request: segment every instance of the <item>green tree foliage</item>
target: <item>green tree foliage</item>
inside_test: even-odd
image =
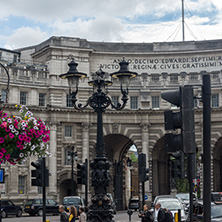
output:
[[[136,157],[135,153],[131,153],[130,155],[132,162],[138,162],[138,158]]]

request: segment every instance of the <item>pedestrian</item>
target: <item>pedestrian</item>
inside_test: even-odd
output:
[[[173,215],[171,211],[165,208],[164,207],[165,215],[165,222],[173,222]]]
[[[140,217],[142,222],[153,222],[153,218],[154,220],[152,213],[149,211],[148,206],[149,205],[145,204],[143,210],[143,212],[139,214],[139,218]]]
[[[70,206],[69,211],[70,215],[69,213],[69,222],[75,222],[77,217],[77,211],[75,207],[74,206]]]
[[[79,222],[86,222],[86,218],[87,219],[85,211],[83,207],[80,207],[79,210],[80,213]]]
[[[62,205],[59,206],[59,211],[61,215],[60,216],[60,222],[69,222],[68,217],[69,219],[69,215],[65,212],[65,207]]]
[[[155,210],[156,208],[155,215],[155,216],[158,222],[165,222],[165,211],[161,208],[161,204],[159,202],[155,204]]]

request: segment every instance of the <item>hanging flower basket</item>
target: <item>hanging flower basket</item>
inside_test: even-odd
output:
[[[50,132],[48,128],[43,121],[39,118],[34,118],[32,112],[30,112],[26,106],[20,106],[20,116],[8,116],[8,114],[3,111],[0,111],[0,163],[7,161],[11,164],[16,165],[14,164],[19,163],[24,160],[28,157],[33,155],[40,156],[45,156],[52,155],[47,151],[48,147],[48,141],[50,140],[49,136]]]

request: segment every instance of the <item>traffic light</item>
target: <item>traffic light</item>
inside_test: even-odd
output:
[[[80,184],[86,184],[87,178],[87,174],[86,170],[87,171],[86,167],[86,163],[80,163],[82,164],[77,164],[77,183]]]
[[[32,186],[43,186],[43,173],[42,164],[42,160],[38,159],[40,160],[36,160],[36,162],[31,162],[31,165],[36,168],[35,170],[31,170],[31,177],[33,177],[35,178],[32,178],[31,183]]]
[[[139,182],[141,183],[146,181],[149,180],[149,170],[150,169],[146,168],[146,154],[141,153],[141,155],[140,153],[138,158],[139,170]]]
[[[185,167],[184,163],[185,163],[184,159],[184,155],[183,151],[178,151],[180,152],[174,153],[172,155],[173,159],[171,161],[171,172],[172,178],[185,178]]]
[[[189,85],[181,87],[177,90],[173,91],[163,92],[161,93],[161,97],[165,100],[176,106],[180,107],[180,112],[173,112],[172,110],[168,110],[164,112],[165,130],[170,130],[170,133],[165,133],[165,140],[166,152],[170,153],[174,153],[182,149],[186,153],[190,154],[191,153],[195,153],[195,145],[194,122],[194,104],[193,91],[193,87]],[[180,132],[177,134],[171,132],[175,130],[180,128]]]

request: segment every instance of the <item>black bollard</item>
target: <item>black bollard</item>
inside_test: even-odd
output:
[[[129,222],[131,222],[131,216],[133,213],[133,212],[130,208],[127,212],[127,213],[129,216]]]

